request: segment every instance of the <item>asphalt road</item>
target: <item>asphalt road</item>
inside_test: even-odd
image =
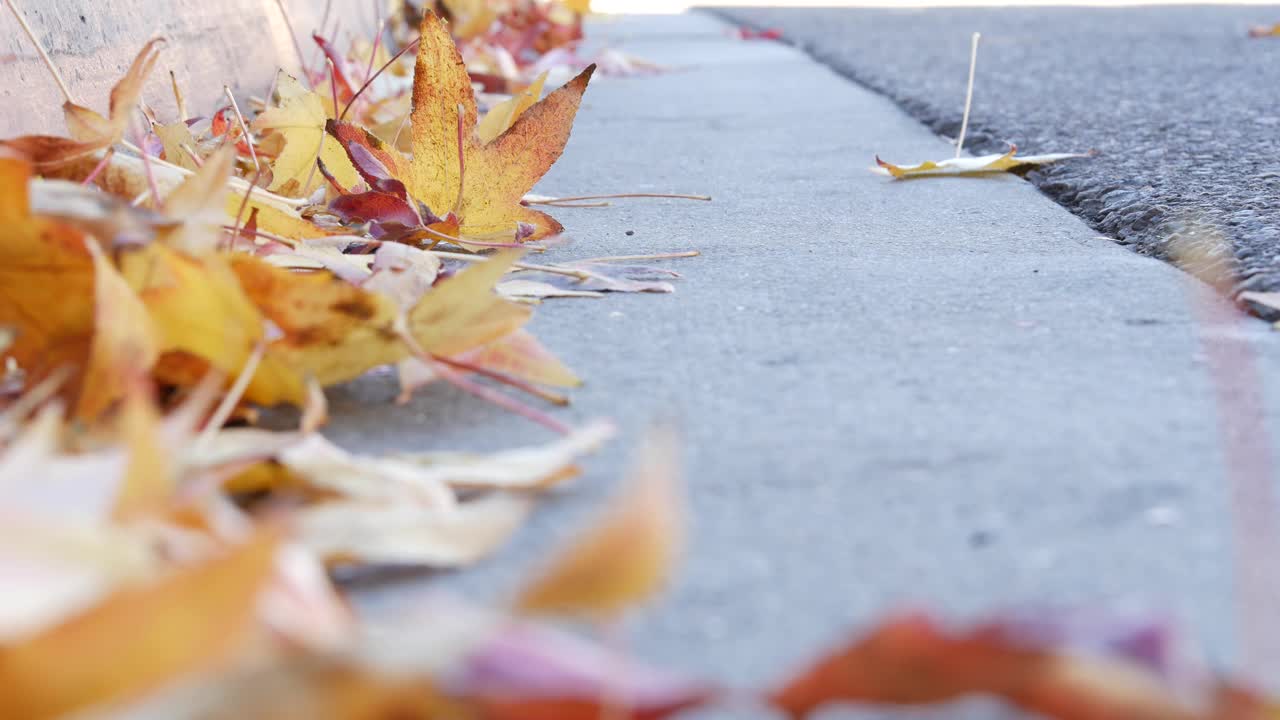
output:
[[[1264,377],[1280,364],[1280,341],[1262,321],[1197,321],[1206,293],[1172,266],[1118,247],[1017,177],[896,182],[867,172],[873,154],[906,159],[942,156],[948,145],[891,103],[780,43],[737,41],[711,16],[630,18],[592,27],[594,35],[675,70],[662,75],[594,81],[565,155],[539,189],[550,194],[645,191],[709,193],[714,203],[641,202],[556,212],[575,240],[552,258],[700,249],[703,257],[672,263],[685,274],[676,294],[548,302],[537,313],[532,329],[589,381],[562,418],[617,417],[622,439],[589,463],[582,481],[542,506],[512,545],[480,567],[416,582],[365,588],[358,597],[364,611],[392,621],[422,593],[446,591],[500,604],[545,554],[591,516],[621,474],[628,449],[652,417],[677,415],[685,426],[693,528],[679,582],[662,601],[634,618],[632,637],[637,654],[658,664],[739,687],[768,684],[858,627],[903,604],[930,606],[959,618],[1007,606],[1071,605],[1156,609],[1181,619],[1217,663],[1239,664],[1236,580],[1239,550],[1256,539],[1232,537],[1240,509],[1263,504],[1230,485],[1224,439],[1266,453],[1266,423],[1276,426],[1280,389],[1231,371],[1216,390],[1210,372],[1217,348],[1238,359],[1256,355]],[[332,437],[353,449],[494,448],[546,438],[542,429],[441,386],[403,407],[394,407],[395,378],[377,374],[331,392]],[[981,705],[969,716],[950,709],[932,717],[999,717]],[[944,54],[922,35],[914,52]],[[716,717],[769,717],[738,708]],[[984,89],[978,108],[990,111],[992,94]]]
[[[836,70],[888,96],[936,132],[954,138],[961,122],[971,32],[983,33],[968,148],[977,153],[1001,150],[1011,141],[1024,153],[1097,151],[1099,156],[1032,173],[1032,182],[1100,232],[1145,254],[1164,256],[1169,240],[1192,223],[1212,223],[1224,232],[1223,252],[1236,257],[1240,289],[1278,290],[1280,282],[1280,38],[1250,39],[1248,27],[1280,22],[1280,7],[1207,7],[914,9],[757,9],[728,11],[738,21],[783,29],[786,38]]]

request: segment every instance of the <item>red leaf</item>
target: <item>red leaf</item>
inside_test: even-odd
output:
[[[374,185],[373,179],[367,174],[376,170],[372,178],[403,178],[408,169],[402,155],[364,128],[353,123],[329,120],[326,125],[326,131],[337,140],[347,152],[348,156],[366,181]],[[362,168],[356,157],[352,155],[352,148],[355,144],[361,147],[380,165],[380,170],[370,165]]]
[[[328,41],[318,34],[313,34],[312,38],[321,49],[324,54],[333,64],[333,71],[336,82],[338,98],[343,102],[349,102],[354,96],[354,91],[348,79],[348,70],[345,60]]]
[[[235,126],[235,122],[231,118],[234,112],[232,106],[227,106],[216,111],[211,120],[211,128],[210,132],[213,137],[222,137]]]
[[[349,223],[353,222],[358,223],[369,222],[378,225],[390,224],[408,227],[417,227],[422,225],[422,221],[409,203],[394,195],[375,191],[357,194],[340,196],[331,202],[329,209],[344,222]]]

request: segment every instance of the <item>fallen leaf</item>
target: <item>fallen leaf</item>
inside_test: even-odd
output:
[[[194,257],[158,244],[121,252],[118,262],[122,274],[144,303],[159,333],[162,354],[155,371],[158,380],[172,385],[193,386],[214,369],[229,378],[236,378],[259,346],[269,342],[267,320],[242,287],[242,280],[220,253]],[[284,402],[303,403],[306,392],[301,368],[290,365],[274,355],[263,358],[246,391],[246,397],[265,404]],[[238,264],[243,256],[232,256]]]
[[[240,647],[255,624],[256,602],[273,565],[277,543],[274,533],[265,532],[232,551],[143,587],[120,590],[101,604],[64,623],[21,642],[7,646],[0,654],[0,703],[11,716],[32,720],[55,717],[97,704],[124,699],[195,670],[216,665]]]
[[[15,360],[26,372],[26,386],[30,388],[63,367],[82,371],[87,361],[94,334],[95,273],[94,264],[83,233],[70,225],[31,215],[28,189],[31,167],[26,161],[8,155],[0,157],[0,221],[6,227],[5,260],[0,266],[0,325],[16,329],[18,335],[4,353]],[[72,395],[79,391],[79,381],[67,388]]]
[[[561,232],[562,227],[546,214],[520,206],[520,200],[561,155],[593,67],[532,106],[492,142],[484,143],[476,134],[478,113],[469,75],[459,53],[442,21],[429,12],[422,22],[415,77],[411,118],[413,146],[412,159],[397,158],[398,152],[388,147],[381,163],[406,185],[409,194],[440,218],[453,211],[459,220],[461,235],[476,240],[536,239]]]
[[[297,520],[300,537],[313,551],[332,562],[351,562],[438,567],[455,567],[471,564],[495,551],[523,522],[530,508],[530,500],[508,495],[495,494],[447,508],[436,508],[413,505],[336,500],[311,506],[299,512]]]
[[[242,669],[233,673],[196,679],[119,708],[117,712],[91,715],[83,720],[172,720],[176,718],[198,718],[202,720],[440,720],[486,720],[466,704],[451,699],[435,691],[429,678],[397,675],[359,666],[341,655],[305,655],[261,668]]]
[[[345,187],[351,187],[360,180],[338,141],[326,133],[326,124],[332,115],[326,110],[326,105],[316,93],[305,88],[294,78],[280,71],[277,80],[275,104],[259,114],[252,124],[253,130],[269,134],[278,134],[283,142],[283,149],[271,163],[273,178],[268,190],[290,197],[307,197],[325,181],[324,176],[316,171],[316,160],[323,162],[328,171]]]
[[[1011,145],[1009,151],[1003,154],[994,154],[975,157],[962,157],[946,159],[941,161],[927,161],[913,166],[899,166],[883,161],[877,155],[876,160],[878,167],[872,170],[882,174],[889,175],[896,179],[948,175],[976,175],[1007,172],[1014,172],[1067,159],[1089,157],[1089,154],[1067,153],[1046,154],[1016,157],[1017,147]]]
[[[449,688],[483,708],[488,720],[593,720],[604,717],[631,720],[660,720],[708,703],[719,694],[716,688],[646,668],[565,633],[534,625],[509,623],[491,635],[490,639],[471,652],[460,670],[450,678]]]
[[[547,488],[576,473],[575,461],[583,455],[594,452],[616,432],[611,422],[598,421],[589,424],[552,443],[543,446],[513,449],[489,454],[451,453],[444,452],[424,453],[396,453],[390,458],[418,467],[422,473],[432,475],[448,486],[459,489],[491,489],[522,490]]]
[[[194,152],[198,158],[199,144],[186,122],[179,121],[171,123],[157,123],[152,126],[152,130],[161,142],[163,149],[163,157],[165,161],[191,171],[200,169],[196,159],[191,156]]]
[[[1167,686],[1155,668],[1134,661],[1132,656],[1074,654],[1053,643],[1056,635],[1031,632],[1019,621],[996,620],[966,629],[950,629],[921,614],[907,614],[887,619],[848,646],[830,654],[770,695],[771,703],[794,718],[804,718],[831,702],[846,702],[901,705],[925,705],[944,702],[975,694],[994,695],[1026,711],[1057,720],[1208,720],[1226,717],[1198,703],[1218,701],[1214,697],[1188,703],[1175,688]]]
[[[451,22],[451,30],[455,37],[466,39],[474,37],[487,31],[494,21],[498,19],[499,14],[488,0],[442,0],[442,4],[447,11]]]
[[[652,430],[621,493],[614,499],[600,520],[562,551],[520,591],[514,605],[521,612],[571,614],[604,619],[616,617],[631,606],[649,599],[665,585],[681,547],[683,531],[683,508],[680,493],[680,444],[673,428],[661,427]]]
[[[478,123],[476,133],[481,143],[488,144],[510,128],[520,116],[541,99],[548,72],[542,72],[529,87],[506,100],[492,107]]]
[[[131,115],[137,106],[144,84],[158,59],[158,53],[163,40],[154,38],[144,46],[122,78],[110,92],[108,117],[68,101],[62,106],[71,138],[43,135],[32,135],[7,140],[0,143],[22,154],[42,169],[59,166],[88,156],[120,141],[128,127]]]
[[[143,304],[93,240],[86,238],[86,246],[93,258],[94,278],[93,338],[91,342],[84,380],[77,407],[77,416],[87,419],[96,418],[115,402],[125,396],[127,390],[152,369],[158,357],[157,332]]]

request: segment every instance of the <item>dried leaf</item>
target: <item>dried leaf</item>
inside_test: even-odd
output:
[[[1009,151],[1003,154],[993,154],[984,156],[951,158],[936,162],[928,161],[912,166],[899,166],[883,161],[877,156],[876,160],[878,167],[874,171],[891,176],[896,179],[948,175],[976,175],[1007,172],[1015,172],[1036,166],[1057,162],[1065,159],[1089,157],[1089,154],[1066,153],[1047,154],[1016,157],[1017,147],[1011,145]]]
[[[481,455],[462,453],[398,453],[391,458],[419,467],[422,474],[433,476],[448,486],[461,489],[540,489],[548,487],[576,473],[575,460],[585,454],[594,452],[615,433],[612,423],[599,421],[587,425],[546,446],[515,449]]]
[[[236,377],[259,345],[268,342],[266,320],[242,287],[241,280],[222,256],[214,254],[196,258],[158,244],[123,252],[119,260],[121,273],[142,299],[160,335],[162,355],[156,370],[157,379],[175,385],[194,385],[213,368],[229,378]],[[262,360],[246,392],[246,397],[265,404],[288,402],[300,404],[305,400],[305,385],[300,370],[273,355]],[[243,256],[235,256],[237,265]]]
[[[509,623],[471,653],[449,686],[484,709],[488,720],[595,720],[603,717],[630,720],[659,720],[705,704],[719,694],[714,688],[646,668],[562,632],[527,624]]]
[[[330,561],[441,567],[455,567],[471,564],[493,552],[522,524],[530,508],[530,500],[507,495],[494,494],[450,508],[437,508],[400,504],[385,504],[339,500],[311,506],[300,512],[297,520],[301,539],[315,552]]]
[[[280,71],[277,81],[276,104],[262,112],[251,125],[255,131],[280,135],[284,144],[280,154],[272,161],[273,179],[269,189],[289,197],[307,197],[324,182],[324,177],[315,170],[317,156],[343,187],[351,187],[359,181],[359,177],[338,141],[326,134],[326,123],[331,116],[319,95],[305,88],[294,78]]]
[[[492,142],[509,129],[520,116],[541,99],[548,72],[542,72],[529,87],[508,99],[492,107],[478,123],[476,133],[481,143],[486,144]]]
[[[167,162],[192,171],[198,170],[199,166],[191,154],[199,152],[199,144],[186,123],[181,121],[170,123],[157,123],[152,126],[152,130],[161,142],[163,149],[163,157]]]
[[[922,614],[907,614],[886,620],[844,649],[837,650],[794,678],[770,696],[772,703],[791,717],[802,718],[835,701],[903,705],[920,705],[944,702],[973,694],[995,695],[1027,711],[1058,720],[1207,720],[1229,717],[1217,714],[1208,704],[1227,700],[1219,692],[1191,703],[1164,682],[1159,675],[1130,658],[1079,655],[1063,651],[1045,641],[1055,636],[1031,633],[1016,621],[999,620],[960,630],[945,628]]]
[[[123,77],[111,90],[108,116],[104,117],[89,109],[67,102],[64,106],[64,112],[71,138],[40,135],[25,136],[4,141],[0,144],[20,153],[42,169],[59,166],[85,158],[120,141],[128,127],[131,114],[137,106],[144,84],[158,59],[159,50],[163,40],[154,38],[143,47]]]
[[[683,508],[680,493],[679,439],[669,426],[652,430],[621,494],[616,497],[600,520],[565,549],[521,591],[514,605],[521,611],[533,613],[556,613],[612,618],[634,605],[650,598],[666,584],[683,540]]]
[[[83,386],[77,406],[77,416],[88,419],[96,418],[114,402],[125,396],[127,390],[153,367],[158,357],[157,332],[143,304],[98,247],[96,242],[89,240],[85,243],[92,255],[94,270],[94,299],[93,322],[94,329]]]
[[[96,607],[30,639],[8,646],[0,655],[0,704],[8,714],[30,720],[54,717],[97,704],[122,699],[153,688],[189,672],[214,665],[239,648],[254,624],[257,600],[273,565],[278,540],[270,533],[265,533],[224,555],[176,573],[149,586],[121,590]]]
[[[6,352],[27,372],[27,387],[33,386],[60,368],[83,369],[87,361],[94,334],[95,268],[83,233],[70,225],[33,216],[29,212],[28,180],[32,169],[28,163],[12,156],[0,156],[0,221],[6,229],[5,260],[0,265],[0,325],[17,329],[17,336]],[[78,382],[69,391],[78,392]]]
[[[536,239],[560,232],[561,226],[545,214],[519,206],[520,200],[558,159],[568,139],[571,127],[594,66],[525,111],[506,132],[486,144],[474,132],[479,118],[468,72],[442,21],[431,13],[423,19],[415,76],[413,106],[411,115],[414,150],[406,183],[412,196],[440,215],[456,207],[463,235],[470,237],[513,237],[520,222],[533,226],[534,232],[526,239]],[[459,156],[459,132],[463,134],[464,178]]]

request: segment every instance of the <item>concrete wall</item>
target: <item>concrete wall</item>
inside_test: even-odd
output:
[[[188,96],[188,105],[193,113],[206,114],[225,83],[241,91],[264,93],[276,65],[297,71],[296,55],[275,0],[14,0],[66,79],[78,101],[102,112],[109,90],[148,38],[159,34],[170,40],[144,97],[165,120],[175,113],[167,72],[173,69]],[[12,15],[0,5],[0,28],[4,28],[0,49],[0,137],[32,132],[62,133],[61,94]],[[289,0],[291,18],[308,57],[316,46],[308,39],[323,13],[322,0]],[[372,22],[373,2],[335,0],[334,5],[350,15],[343,27],[359,21]]]

